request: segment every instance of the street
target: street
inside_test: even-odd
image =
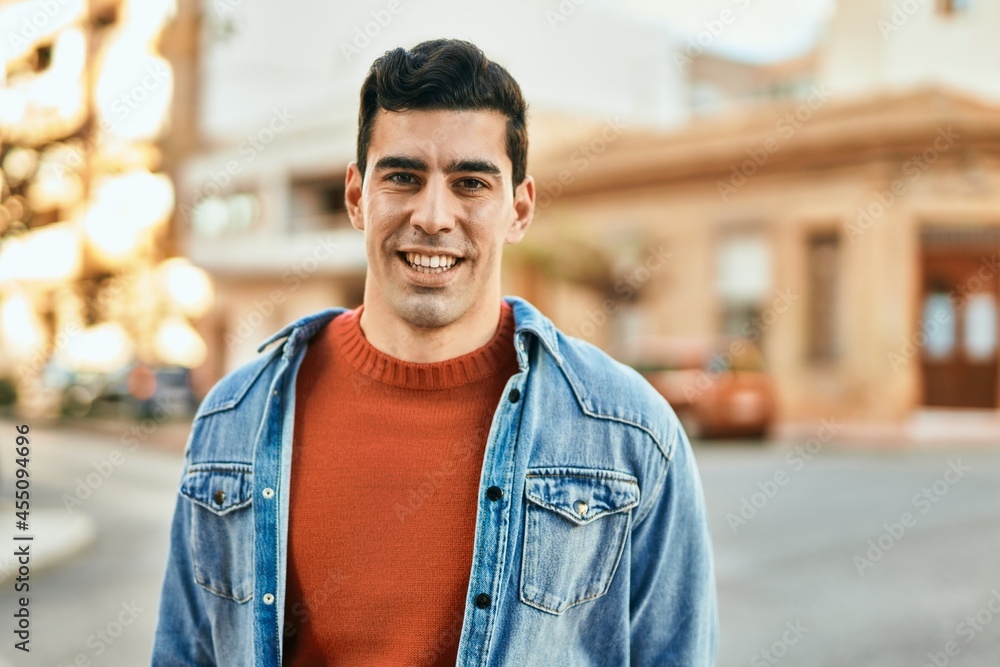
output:
[[[30,574],[30,655],[14,649],[13,616],[17,598],[12,580],[5,581],[0,595],[3,623],[0,659],[17,666],[129,666],[148,665],[168,541],[168,526],[181,467],[181,453],[122,442],[119,437],[70,430],[31,428],[31,512],[52,511],[89,515],[95,524],[96,537],[91,545],[69,560]],[[14,424],[0,421],[0,442],[5,455],[0,461],[4,498],[12,498]],[[13,514],[2,520],[14,522]]]
[[[840,448],[828,444],[808,460],[785,447],[703,447],[697,450],[713,527],[721,610],[720,666],[763,665],[913,667],[928,665],[993,666],[1000,664],[1000,620],[991,622],[1000,610],[1000,571],[1000,508],[997,503],[1000,462],[992,448],[935,450]],[[744,499],[762,506],[744,525],[726,515],[738,516]],[[773,481],[781,470],[786,474],[784,485]]]
[[[1000,510],[995,498],[1000,484],[1000,463],[991,447],[943,448],[869,448],[853,443],[848,446],[828,444],[810,451],[788,445],[697,444],[696,451],[706,492],[715,543],[721,622],[719,666],[795,665],[808,667],[961,665],[1000,665],[1000,569]],[[143,444],[131,449],[113,435],[41,427],[32,430],[31,465],[32,510],[67,511],[67,498],[73,513],[86,513],[95,521],[96,537],[91,545],[69,560],[30,574],[30,655],[13,649],[16,600],[12,579],[4,582],[0,597],[6,626],[0,660],[12,665],[103,665],[132,667],[148,663],[167,545],[167,533],[181,461],[180,450]],[[14,456],[6,445],[0,465],[5,499],[13,496]],[[9,446],[14,437],[13,424],[0,421],[0,439]]]

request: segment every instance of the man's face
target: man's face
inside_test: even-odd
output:
[[[502,245],[519,241],[530,223],[534,205],[534,185],[530,176],[518,186],[516,196],[511,182],[512,164],[506,152],[506,117],[493,111],[421,111],[389,112],[380,110],[374,123],[363,182],[355,162],[349,166],[346,199],[353,226],[364,231],[368,264],[366,308],[385,308],[413,326],[428,328],[444,327],[460,319],[472,307],[499,294]]]

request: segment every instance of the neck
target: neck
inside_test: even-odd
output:
[[[497,331],[500,319],[500,293],[498,288],[495,294],[478,301],[456,321],[444,327],[430,329],[413,326],[400,318],[386,305],[377,300],[365,299],[359,322],[365,337],[371,345],[381,352],[400,360],[415,363],[431,363],[449,360],[479,349],[491,340]]]

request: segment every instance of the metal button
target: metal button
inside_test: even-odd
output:
[[[225,493],[221,490],[217,490],[213,497],[215,503],[220,506],[224,504],[225,498]]]
[[[486,495],[489,500],[493,501],[497,501],[501,499],[503,495],[503,492],[501,488],[496,486],[490,486],[486,491]]]
[[[587,512],[589,508],[587,503],[582,500],[576,501],[575,507],[579,515],[584,516]]]
[[[478,608],[483,609],[489,607],[491,603],[491,596],[485,593],[481,593],[476,596],[475,600],[475,604]]]
[[[270,499],[274,496],[274,492],[272,488],[268,487],[262,490],[262,496],[266,499]]]
[[[508,398],[510,402],[513,403],[517,403],[520,397],[520,393],[519,389],[515,388],[510,391]]]
[[[268,593],[263,595],[262,600],[266,605],[270,605],[274,603],[275,599],[273,594]]]

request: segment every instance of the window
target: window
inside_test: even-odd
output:
[[[716,257],[716,291],[721,301],[721,334],[747,337],[758,343],[774,320],[765,321],[762,315],[765,303],[772,298],[772,267],[771,248],[764,234],[759,232],[737,232],[724,237],[718,245]]]
[[[954,353],[956,338],[956,322],[954,305],[947,291],[940,291],[927,294],[925,298],[922,317],[921,330],[926,336],[926,342],[923,347],[924,356],[930,360],[939,361],[947,359]]]
[[[304,231],[319,231],[349,225],[345,203],[345,175],[343,173],[329,176],[292,178],[289,207],[290,229],[297,232]]]
[[[971,361],[980,363],[992,361],[996,357],[997,343],[997,308],[994,294],[989,292],[979,292],[970,296],[965,306],[964,333],[964,342],[966,354]]]
[[[692,84],[690,89],[692,110],[696,115],[707,115],[719,112],[725,108],[726,102],[723,91],[714,83],[707,81],[700,81]]]
[[[191,216],[191,223],[194,230],[200,237],[211,238],[235,232],[243,232],[255,226],[260,219],[260,202],[255,193],[236,193],[229,196],[209,197],[197,202],[194,206]]]
[[[840,246],[839,237],[836,232],[812,233],[807,240],[807,282],[808,296],[806,302],[807,354],[810,361],[821,362],[833,361],[839,356],[840,350],[838,338],[839,321],[840,271]]]

